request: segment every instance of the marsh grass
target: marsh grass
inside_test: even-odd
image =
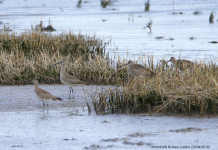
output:
[[[202,11],[201,10],[197,10],[192,14],[199,15],[197,14],[202,14]]]
[[[105,114],[110,113],[142,113],[147,112],[151,114],[159,112],[165,113],[166,112],[179,113],[183,113],[187,115],[191,115],[195,114],[204,115],[212,114],[216,115],[218,108],[217,104],[218,102],[218,95],[217,91],[218,85],[217,80],[218,72],[217,68],[215,64],[207,64],[200,62],[191,70],[186,69],[182,72],[177,72],[173,66],[162,64],[157,64],[154,68],[155,73],[156,71],[156,76],[150,79],[142,78],[143,77],[135,78],[130,78],[126,80],[124,85],[121,81],[118,85],[119,89],[113,90],[109,88],[107,92],[101,93],[99,97],[94,101],[96,106],[95,111],[104,110]]]
[[[144,10],[148,12],[150,9],[150,0],[148,0],[145,4],[145,9]]]
[[[50,23],[50,18],[49,21],[49,25],[46,27],[43,26],[43,21],[39,21],[41,22],[38,24],[36,24],[35,28],[32,24],[31,26],[31,29],[34,30],[42,32],[52,32],[57,30],[53,27],[51,21]]]
[[[78,0],[77,5],[75,5],[79,8],[81,8],[82,0]]]
[[[214,12],[211,12],[209,19],[209,21],[212,25],[214,22]]]
[[[143,29],[149,28],[150,32],[152,32],[152,26],[153,22],[151,18],[150,20],[147,24]]]
[[[56,63],[63,60],[68,61],[67,72],[90,84],[109,85],[115,85],[115,90],[111,88],[94,96],[88,92],[92,99],[91,105],[88,100],[86,101],[89,108],[89,113],[93,108],[97,114],[118,113],[139,113],[148,112],[151,114],[159,112],[164,112],[183,113],[189,115],[196,113],[201,115],[210,114],[216,114],[218,110],[217,104],[218,102],[218,96],[217,92],[218,86],[218,69],[215,63],[210,63],[198,62],[191,70],[187,69],[179,72],[164,60],[155,65],[152,56],[139,56],[137,62],[154,71],[157,75],[149,79],[141,77],[134,78],[128,74],[126,67],[118,67],[129,60],[121,60],[118,56],[112,60],[105,53],[105,49],[106,43],[98,38],[82,35],[75,35],[70,32],[58,35],[54,35],[37,32],[26,32],[19,35],[5,33],[0,35],[0,85],[11,84],[22,84],[36,77],[38,77],[40,83],[60,83],[60,66],[51,67]]]
[[[105,46],[105,42],[99,39],[94,36],[92,37],[79,34],[77,35],[72,34],[72,32],[66,33],[59,35],[54,35],[37,32],[31,31],[33,32],[26,32],[19,35],[12,34],[6,33],[1,33],[0,38],[1,47],[0,48],[0,84],[21,84],[28,80],[32,80],[37,75],[39,79],[39,82],[52,83],[60,83],[59,76],[59,68],[55,67],[52,67],[53,64],[64,59],[66,59],[71,63],[82,56],[88,55],[86,56],[92,57],[95,55],[99,56],[104,57]]]
[[[109,4],[109,6],[113,4],[113,1],[111,0],[101,0],[101,4],[102,8],[106,8]]]

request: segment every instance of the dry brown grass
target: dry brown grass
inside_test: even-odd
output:
[[[14,34],[10,35],[7,33],[0,35],[0,84],[22,84],[27,81],[32,79],[37,76],[40,82],[51,83],[60,83],[59,74],[60,76],[60,66],[52,67],[55,63],[64,60],[70,62],[67,68],[67,72],[86,82],[93,84],[109,84],[118,86],[117,90],[108,89],[105,93],[100,93],[97,98],[93,96],[93,106],[96,112],[100,111],[106,113],[136,113],[147,112],[151,113],[162,112],[172,112],[190,114],[195,112],[201,115],[210,114],[216,114],[218,110],[217,108],[218,98],[217,92],[218,84],[218,67],[214,64],[207,64],[200,62],[190,70],[177,71],[164,61],[161,64],[153,65],[153,57],[144,56],[140,56],[138,61],[146,67],[155,72],[156,76],[150,79],[138,77],[136,78],[129,76],[126,67],[121,68],[117,67],[129,60],[120,61],[118,57],[115,61],[111,61],[104,53],[105,47],[105,43],[99,39],[82,35],[74,35],[71,33],[63,34],[58,36],[32,32],[28,33],[24,33],[18,36]]]
[[[218,74],[216,66],[212,64],[205,64],[200,62],[191,70],[187,69],[182,72],[178,72],[171,66],[167,65],[164,69],[162,65],[157,65],[155,69],[156,73],[156,76],[150,79],[144,78],[136,78],[127,80],[126,84],[120,84],[123,90],[117,90],[115,91],[109,90],[105,93],[101,93],[101,95],[97,101],[97,106],[102,106],[96,110],[97,112],[101,107],[103,107],[106,113],[120,113],[124,112],[135,113],[149,112],[150,114],[160,112],[165,112],[182,113],[190,115],[194,113],[197,113],[201,115],[210,114],[216,114],[218,110],[218,92],[217,94],[218,87],[217,78]]]
[[[0,84],[22,84],[22,83],[32,79],[33,77],[38,76],[39,77],[39,81],[56,83],[55,82],[59,82],[59,70],[53,68],[52,65],[57,62],[66,59],[72,63],[78,58],[86,54],[91,57],[95,55],[99,55],[102,57],[104,56],[105,46],[105,42],[95,37],[91,37],[82,35],[75,35],[70,32],[65,34],[57,35],[46,34],[39,32],[25,32],[18,36],[15,35],[15,33],[11,34],[7,33],[0,33],[0,44],[1,42],[0,51],[1,54],[0,59]]]

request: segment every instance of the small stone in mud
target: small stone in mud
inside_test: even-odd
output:
[[[83,116],[81,114],[73,113],[69,113],[68,116]]]
[[[108,142],[112,142],[125,141],[129,140],[130,139],[126,137],[124,138],[118,138],[108,139],[104,139],[100,141]]]
[[[167,40],[173,40],[175,39],[171,37]]]
[[[140,146],[145,145],[145,143],[141,141],[136,144]]]
[[[101,123],[109,123],[109,122],[105,120]]]
[[[144,144],[147,146],[152,146],[154,144],[152,143],[148,142]]]
[[[159,36],[155,37],[155,39],[163,39],[165,37],[163,36]]]
[[[128,136],[133,137],[141,137],[153,135],[155,134],[147,133],[136,132],[136,133],[129,134]]]
[[[107,146],[103,148],[111,148],[115,146],[113,145],[107,145]]]
[[[62,140],[68,141],[71,139],[64,139]]]
[[[125,141],[124,143],[123,141],[123,144],[130,145],[135,145],[135,143],[133,142],[129,142]]]
[[[194,128],[190,127],[190,128],[183,129],[173,130],[169,130],[169,132],[187,132],[198,131],[202,131],[203,129],[198,128]]]
[[[66,141],[73,140],[77,140],[73,138],[71,139],[62,139]]]
[[[192,40],[197,39],[195,37],[191,37],[188,39]]]
[[[14,146],[10,146],[13,147],[24,147],[21,145],[12,145]]]
[[[121,140],[126,141],[130,139],[127,137],[123,137],[125,138],[121,138]]]
[[[88,147],[85,147],[85,149],[95,149],[102,148],[98,145],[92,145]]]
[[[113,138],[115,139],[104,139],[101,141],[108,142],[117,142],[121,139],[117,138]]]
[[[201,14],[203,12],[201,11],[196,11],[192,14]]]
[[[213,43],[214,44],[218,43],[218,41],[212,41],[208,43]]]
[[[38,142],[40,143],[33,143],[31,144],[37,145],[38,144],[42,144],[42,142]]]

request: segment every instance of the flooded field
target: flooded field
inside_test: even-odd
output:
[[[128,0],[121,0],[115,1],[110,5],[105,8],[101,7],[100,0],[82,1],[81,7],[77,7],[77,1],[68,1],[70,0],[60,1],[40,0],[36,2],[33,2],[29,0],[3,0],[0,6],[1,8],[0,13],[1,29],[5,23],[14,31],[18,33],[30,30],[32,24],[34,27],[42,21],[44,26],[49,25],[49,18],[56,31],[54,34],[61,34],[61,32],[67,32],[71,30],[76,34],[80,33],[82,34],[95,35],[107,41],[111,40],[111,45],[107,46],[107,51],[110,52],[110,56],[117,55],[119,54],[122,57],[127,57],[127,51],[129,59],[134,59],[140,55],[153,55],[155,63],[156,62],[161,59],[168,59],[173,56],[184,58],[195,61],[200,60],[208,62],[212,61],[217,62],[217,44],[208,43],[214,41],[218,41],[218,25],[217,16],[215,16],[213,24],[209,23],[209,18],[212,11],[217,13],[218,5],[217,0],[211,0],[207,1],[199,0],[181,1],[183,0],[173,1],[168,1],[152,0],[149,13],[144,11],[145,1],[143,0],[134,1]],[[152,18],[152,33],[148,28],[143,29],[150,20]],[[197,11],[202,12],[199,14],[192,14]],[[156,37],[164,37],[159,39]]]
[[[69,92],[68,86],[60,85],[38,85],[42,88],[59,97],[63,98],[63,102],[53,102],[49,103],[49,112],[42,113],[42,102],[38,101],[33,89],[33,85],[25,86],[0,86],[0,129],[2,129],[0,136],[0,150],[11,149],[102,149],[140,149],[210,149],[214,150],[218,149],[217,143],[215,139],[218,135],[218,122],[217,118],[186,117],[180,116],[164,116],[157,114],[153,116],[149,116],[148,114],[126,115],[119,114],[115,115],[96,115],[93,113],[89,116],[86,104],[86,98],[91,104],[91,98],[86,91],[90,94],[95,94],[103,90],[107,90],[108,86],[74,86],[74,99],[67,99]],[[71,31],[76,34],[85,34],[103,39],[111,42],[105,49],[110,53],[110,57],[115,55],[134,60],[141,55],[152,55],[155,63],[162,59],[169,60],[170,57],[180,57],[194,61],[217,62],[217,50],[218,44],[208,43],[212,41],[218,41],[218,17],[215,15],[214,23],[209,23],[209,17],[212,11],[218,12],[218,4],[217,0],[196,0],[184,1],[180,0],[176,1],[168,1],[152,0],[149,13],[144,11],[145,4],[144,0],[133,1],[129,0],[121,0],[115,1],[104,9],[101,5],[100,0],[82,1],[81,7],[77,7],[78,0],[73,1],[67,0],[63,1],[39,0],[34,2],[29,0],[3,0],[0,4],[0,29],[7,27],[18,34],[31,30],[31,25],[34,27],[42,21],[44,26],[49,25],[49,18],[56,31],[48,34],[59,34]],[[143,29],[151,19],[153,23],[151,33],[148,28]],[[192,13],[199,11],[202,13],[196,15]]]
[[[104,91],[108,90],[108,86],[97,86],[93,85],[85,86],[77,86],[73,87],[74,90],[73,95],[74,99],[69,99],[69,89],[67,86],[63,85],[39,85],[39,87],[49,92],[54,95],[63,99],[63,101],[58,101],[50,102],[49,105],[49,109],[67,109],[78,108],[78,107],[82,108],[87,107],[86,102],[86,97],[91,106],[92,100],[89,94],[95,96],[102,91]],[[0,111],[23,111],[42,110],[42,104],[43,103],[38,100],[34,91],[34,86],[32,85],[28,85],[24,86],[0,86],[0,93],[1,97],[0,104]],[[110,86],[111,89],[116,88]],[[89,112],[86,109],[87,113]]]

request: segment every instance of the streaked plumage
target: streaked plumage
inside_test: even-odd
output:
[[[65,85],[67,85],[70,89],[69,100],[71,97],[71,91],[73,95],[73,90],[72,86],[76,84],[83,84],[87,85],[88,84],[84,82],[71,75],[66,72],[66,67],[67,67],[66,63],[68,62],[62,61],[60,62],[59,62],[55,64],[54,65],[54,66],[58,64],[61,64],[60,78],[62,83]]]
[[[131,61],[127,61],[129,62],[119,67],[121,67],[127,65],[128,65],[128,72],[134,76],[139,76],[150,77],[155,76],[155,73],[154,72],[139,64],[135,64],[134,62],[130,60]]]
[[[182,71],[186,68],[190,68],[194,66],[194,63],[192,61],[180,59],[176,60],[175,57],[171,57],[171,59],[169,61],[173,63],[174,67],[180,69],[178,70]]]
[[[46,102],[47,104],[47,112],[48,110],[48,102],[50,101],[54,101],[59,100],[57,101],[62,101],[62,99],[55,96],[54,96],[47,91],[42,89],[38,87],[38,80],[34,79],[36,80],[34,80],[28,83],[34,83],[35,85],[34,90],[39,100],[43,102],[43,113],[44,111],[44,107]]]

